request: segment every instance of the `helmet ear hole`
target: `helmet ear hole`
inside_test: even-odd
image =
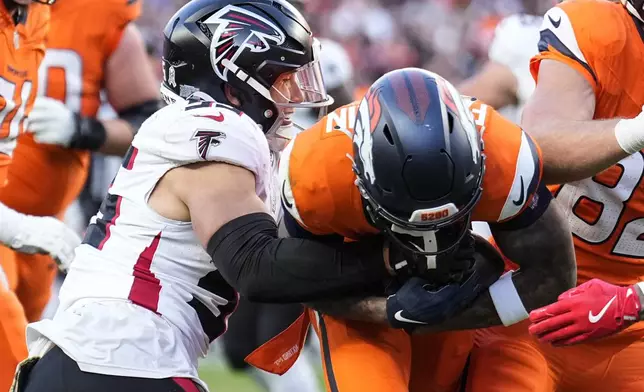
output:
[[[447,115],[449,132],[450,134],[453,133],[454,127],[454,117],[451,112],[448,111]]]
[[[389,126],[388,124],[385,124],[383,129],[383,133],[387,141],[390,145],[394,146],[394,142],[393,137],[390,131]]]

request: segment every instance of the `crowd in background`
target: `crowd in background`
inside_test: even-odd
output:
[[[485,57],[497,22],[504,16],[531,8],[531,3],[539,0],[329,0],[309,0],[307,5],[311,26],[318,36],[331,38],[343,44],[350,56],[356,71],[356,85],[368,85],[384,73],[392,69],[409,66],[422,67],[437,72],[456,84],[471,74]],[[144,33],[151,54],[158,57],[162,49],[162,30],[165,23],[176,9],[184,4],[185,0],[145,0],[143,14],[138,23]]]

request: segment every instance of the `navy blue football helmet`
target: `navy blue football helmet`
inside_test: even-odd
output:
[[[450,83],[438,75],[422,69],[408,68],[388,72],[371,86],[359,107],[353,140],[354,154],[354,171],[357,176],[356,184],[361,193],[366,214],[373,225],[389,234],[400,245],[400,235],[435,230],[438,246],[434,251],[413,246],[415,252],[424,255],[437,255],[454,249],[470,227],[471,214],[481,196],[484,165],[481,137],[475,126],[472,115],[460,95]]]

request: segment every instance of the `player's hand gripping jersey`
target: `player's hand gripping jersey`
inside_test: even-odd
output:
[[[180,166],[207,161],[219,161],[244,167],[255,174],[257,195],[266,201],[275,218],[279,215],[279,192],[273,192],[272,178],[276,178],[276,168],[263,133],[249,117],[229,107],[211,102],[198,102],[188,105],[177,103],[161,109],[143,124],[122,164],[97,215],[93,218],[60,293],[60,306],[54,320],[32,324],[28,331],[28,340],[32,342],[41,336],[59,346],[85,370],[106,374],[153,378],[188,377],[197,380],[196,359],[207,354],[209,343],[225,331],[227,318],[236,307],[237,293],[223,279],[194,233],[191,223],[171,220],[161,216],[149,207],[148,200],[157,183],[168,171]],[[98,351],[88,350],[85,343],[88,339],[96,343]],[[122,323],[114,322],[114,314],[121,314]],[[139,359],[155,357],[155,362]]]
[[[538,78],[539,66],[542,60],[554,60],[568,65],[580,73],[594,89],[596,102],[594,119],[622,117],[631,118],[639,114],[644,103],[644,81],[641,70],[644,48],[642,24],[635,21],[619,2],[588,0],[572,0],[561,4],[549,11],[544,18],[539,46],[541,53],[532,60],[531,68],[534,78]],[[641,152],[632,155],[594,177],[557,187],[555,193],[557,199],[568,212],[569,223],[575,238],[579,284],[596,277],[619,285],[630,285],[644,279],[644,195],[642,180],[644,173],[644,156]]]
[[[283,202],[287,213],[295,219],[304,230],[316,235],[338,234],[350,239],[355,239],[378,231],[366,219],[359,190],[355,185],[355,175],[352,169],[352,146],[353,126],[359,107],[357,102],[338,109],[311,128],[299,134],[289,145],[282,155],[280,166],[280,178]],[[494,223],[508,221],[518,216],[531,201],[540,181],[541,173],[540,151],[532,139],[517,126],[504,118],[489,106],[469,98],[463,98],[463,102],[454,104],[463,105],[470,111],[484,142],[485,168],[482,196],[474,211],[472,219]],[[371,141],[366,137],[363,144],[367,144]],[[429,215],[423,219],[433,219]]]

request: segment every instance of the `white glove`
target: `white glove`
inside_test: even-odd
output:
[[[37,96],[34,106],[28,117],[27,127],[27,131],[34,134],[34,138],[38,143],[59,145],[65,147],[69,146],[76,131],[76,120],[73,112],[65,106],[63,102],[44,96]]]
[[[52,256],[61,270],[66,271],[74,257],[74,250],[81,242],[81,238],[71,229],[62,222],[52,217],[40,217],[22,214],[0,204],[0,241],[9,247],[23,253],[31,254],[40,253]]]

